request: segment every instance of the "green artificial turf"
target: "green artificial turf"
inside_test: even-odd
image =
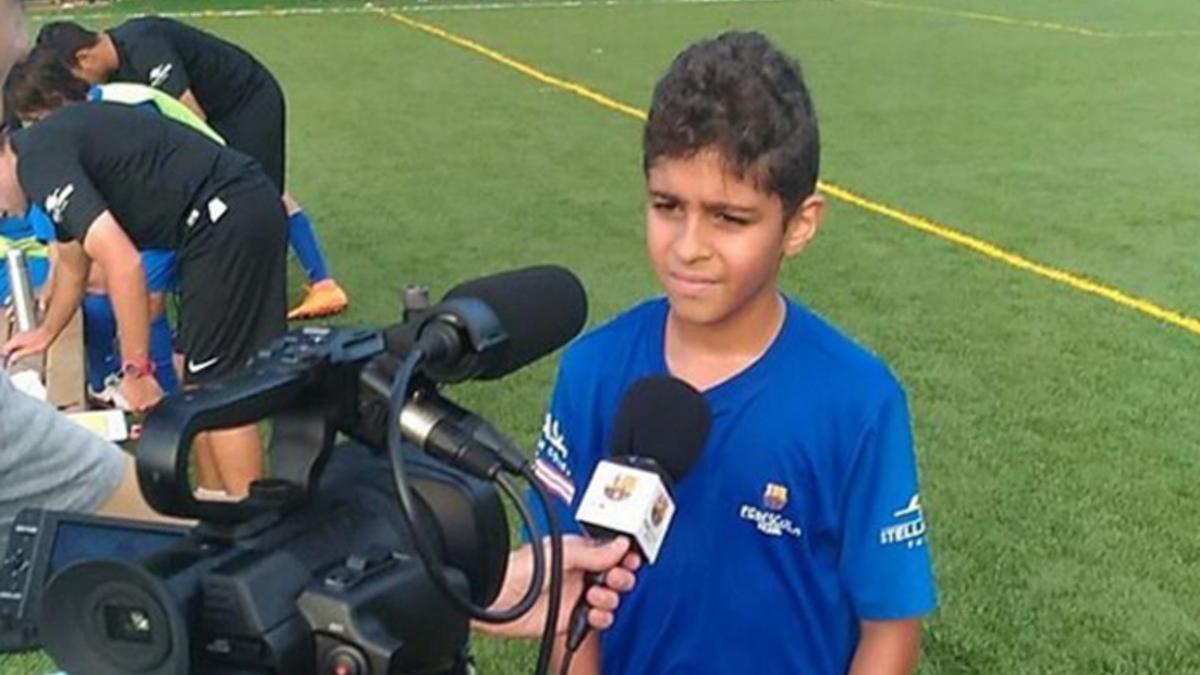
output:
[[[942,607],[926,624],[921,673],[1200,673],[1200,354],[1200,336],[832,199],[823,231],[809,251],[786,267],[781,284],[890,362],[909,388]],[[422,11],[411,15],[640,109],[673,54],[692,40],[730,28],[759,28],[802,59],[821,118],[826,181],[1194,317],[1200,314],[1197,190],[1200,34],[1193,0],[1126,2],[946,0],[907,3],[921,10],[846,0],[801,0],[775,3],[669,4]],[[592,324],[655,292],[641,244],[640,122],[374,13],[197,19],[196,24],[243,44],[271,66],[289,96],[290,186],[313,217],[337,276],[352,294],[352,308],[339,322],[381,325],[396,320],[402,286],[420,280],[439,293],[460,279],[524,264],[556,262],[576,270],[589,290]],[[457,388],[457,397],[521,440],[534,438],[554,371],[551,358],[502,381]],[[477,640],[482,673],[530,673],[533,644]],[[113,4],[93,11],[250,7],[249,3],[178,2]],[[42,673],[53,669],[47,659],[0,656],[2,673]],[[1094,38],[1062,27],[1110,35]]]

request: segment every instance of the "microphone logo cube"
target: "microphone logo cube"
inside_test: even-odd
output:
[[[664,482],[656,473],[606,460],[597,465],[577,510],[576,519],[592,533],[614,533],[629,536],[649,563],[655,562],[675,511],[675,505]]]

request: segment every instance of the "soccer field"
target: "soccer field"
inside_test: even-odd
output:
[[[907,384],[942,607],[926,624],[921,673],[1200,673],[1200,175],[1200,86],[1200,18],[1194,0],[813,0],[718,2],[657,1],[379,4],[277,2],[264,10],[250,0],[115,2],[88,10],[90,26],[109,26],[135,11],[198,12],[186,19],[249,48],[278,75],[288,96],[291,190],[309,211],[353,307],[338,323],[383,324],[397,320],[401,287],[418,280],[440,293],[459,280],[510,267],[553,261],[577,271],[589,291],[592,325],[657,291],[642,246],[641,114],[655,80],[683,45],[729,28],[759,28],[802,60],[822,124],[824,189],[831,207],[816,243],[784,268],[783,286],[887,360]],[[552,358],[496,383],[458,387],[456,397],[520,439],[533,440],[554,373]],[[533,644],[477,640],[481,673],[531,673]],[[0,657],[0,673],[45,673],[54,667],[40,656]]]

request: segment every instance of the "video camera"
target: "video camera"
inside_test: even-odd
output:
[[[542,587],[545,564],[541,546],[534,546],[535,578],[524,598],[509,610],[489,611],[505,576],[509,546],[508,525],[498,488],[508,496],[536,537],[536,526],[506,473],[526,478],[545,506],[546,498],[520,450],[484,421],[439,396],[440,383],[499,378],[558,348],[579,332],[586,317],[586,298],[577,279],[561,267],[534,267],[460,284],[434,307],[408,307],[404,323],[385,330],[310,327],[292,331],[264,350],[237,376],[166,399],[147,419],[138,451],[138,478],[144,497],[159,513],[201,521],[180,542],[135,562],[108,558],[76,561],[53,574],[44,590],[39,629],[45,648],[63,669],[75,675],[308,675],[387,675],[468,672],[469,620],[510,621],[530,610]],[[202,431],[255,423],[270,418],[273,432],[267,450],[268,478],[254,483],[247,499],[237,503],[200,502],[193,495],[189,464],[193,439]],[[538,668],[545,669],[561,585],[561,541],[552,536],[551,601]]]

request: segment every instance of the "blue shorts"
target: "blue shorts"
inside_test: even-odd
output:
[[[174,291],[177,285],[176,260],[176,252],[171,250],[150,249],[141,251],[142,264],[146,275],[147,289],[150,293],[166,293]]]
[[[152,293],[165,293],[175,290],[177,284],[176,263],[176,253],[171,250],[149,249],[141,251],[142,262],[146,277],[148,291]],[[41,241],[54,241],[56,237],[53,224],[41,208],[34,204],[25,218],[7,218],[0,221],[0,236],[7,236],[11,238],[23,238],[34,237]],[[31,280],[36,289],[44,282],[49,262],[44,258],[30,257]],[[0,269],[0,299],[6,298],[8,294],[7,273]]]
[[[146,274],[147,290],[151,293],[168,293],[177,289],[176,252],[168,250],[148,250],[141,252],[142,263]],[[38,290],[46,280],[50,267],[48,258],[40,256],[30,256],[27,260],[32,285]],[[7,299],[10,292],[10,286],[7,271],[7,265],[0,265],[0,303]]]

